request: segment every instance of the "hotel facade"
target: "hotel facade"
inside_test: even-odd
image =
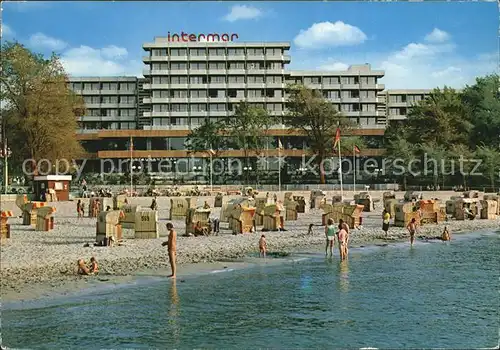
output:
[[[143,77],[70,77],[70,88],[83,97],[87,108],[86,115],[78,117],[79,126],[77,136],[87,153],[87,170],[97,172],[101,170],[102,159],[107,159],[119,169],[118,162],[130,159],[144,160],[148,159],[153,166],[152,172],[158,171],[155,164],[165,159],[173,161],[184,159],[182,172],[207,163],[208,151],[191,155],[184,145],[188,134],[207,120],[220,120],[232,114],[239,102],[243,100],[254,106],[265,108],[273,118],[273,124],[270,129],[267,148],[269,157],[277,155],[278,138],[284,147],[280,154],[287,157],[287,163],[291,170],[299,169],[305,155],[310,155],[306,139],[299,131],[287,129],[283,124],[287,95],[285,87],[290,83],[301,83],[320,92],[343,114],[360,126],[351,133],[362,137],[366,146],[361,151],[361,157],[381,157],[385,153],[383,138],[384,132],[389,123],[405,119],[408,108],[429,94],[430,90],[387,90],[381,82],[385,71],[373,70],[369,64],[353,65],[344,71],[300,71],[288,70],[287,65],[292,61],[289,53],[290,43],[284,42],[253,43],[245,42],[174,42],[166,38],[157,37],[153,42],[144,44],[144,64]],[[221,153],[221,158],[243,158],[244,150],[228,149]],[[278,165],[265,164],[265,170],[276,170]],[[129,150],[131,137],[133,141],[133,151]],[[251,159],[252,165],[257,168],[256,159]]]

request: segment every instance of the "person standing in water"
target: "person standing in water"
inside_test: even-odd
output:
[[[338,239],[339,237],[340,230],[344,229],[345,231],[344,248],[345,252],[344,253],[346,259],[348,255],[348,246],[350,238],[349,236],[350,234],[350,229],[348,224],[342,219],[340,219],[338,229],[339,227],[339,232],[337,235]],[[340,243],[340,238],[339,241]]]
[[[388,236],[388,232],[390,221],[391,216],[387,210],[385,209],[384,209],[382,217],[383,219],[383,226],[382,228],[385,233],[386,237]]]
[[[333,219],[329,218],[325,227],[326,244],[325,249],[325,258],[328,254],[328,248],[329,248],[331,258],[333,255],[333,251],[335,236],[337,232],[336,231],[336,227],[335,227]]]
[[[260,257],[266,258],[267,246],[266,239],[265,235],[262,235],[259,241],[259,245]]]
[[[169,222],[169,223],[166,224],[167,229],[169,232],[168,241],[163,243],[162,245],[168,247],[168,251],[169,259],[171,267],[172,274],[168,277],[172,278],[176,278],[176,241],[177,235],[174,229],[173,224]]]
[[[346,259],[347,255],[347,248],[346,250],[347,242],[347,232],[344,227],[339,231],[338,235],[339,247],[340,256],[340,260],[343,261]]]
[[[445,227],[442,234],[441,239],[444,241],[451,241],[451,235],[446,225]]]
[[[410,241],[411,245],[413,245],[417,228],[417,223],[415,218],[412,218],[411,222],[407,225],[407,228],[410,234]]]

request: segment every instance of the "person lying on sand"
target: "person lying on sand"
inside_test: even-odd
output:
[[[84,259],[79,259],[77,262],[78,268],[78,272],[76,272],[80,275],[90,275],[91,273],[86,264]]]

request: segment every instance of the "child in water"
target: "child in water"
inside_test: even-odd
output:
[[[260,257],[266,257],[267,245],[265,235],[262,235],[259,241],[259,245]]]

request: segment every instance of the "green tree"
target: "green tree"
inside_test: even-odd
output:
[[[425,144],[418,145],[418,151],[422,158],[422,167],[425,172],[432,172],[433,184],[436,189],[439,182],[439,178],[441,175],[441,184],[444,188],[445,184],[446,173],[450,173],[451,168],[451,159],[448,155],[449,153],[442,145],[438,145],[432,141]],[[430,173],[424,173],[425,177]]]
[[[392,138],[388,141],[387,152],[389,163],[389,169],[393,171],[394,175],[401,176],[403,181],[403,188],[406,192],[407,186],[407,179],[409,175],[413,175],[414,170],[411,166],[416,157],[418,150],[418,146],[408,141],[403,133]]]
[[[480,77],[476,79],[476,84],[465,88],[462,95],[462,99],[470,115],[473,126],[470,135],[470,144],[474,149],[477,144],[481,142],[488,146],[497,147],[500,143],[500,77],[495,74],[484,77]]]
[[[208,152],[210,149],[214,151],[214,157],[219,157],[221,153],[225,148],[227,144],[227,138],[223,135],[224,125],[221,121],[213,121],[206,119],[204,123],[197,128],[191,131],[186,140],[186,147],[192,152]]]
[[[415,143],[440,145],[448,149],[453,145],[458,144],[467,144],[472,126],[469,115],[465,107],[462,102],[460,94],[453,89],[445,88],[443,90],[437,89],[433,90],[429,97],[421,101],[409,109],[407,120],[405,124],[406,134],[409,142]]]
[[[77,115],[84,115],[84,106],[83,99],[72,92],[67,86],[68,78],[57,56],[53,55],[48,59],[44,59],[42,55],[36,54],[19,44],[7,42],[1,46],[1,63],[2,71],[0,77],[1,88],[0,99],[3,103],[1,108],[2,114],[5,118],[7,137],[11,144],[17,145],[13,149],[13,159],[18,165],[25,159],[34,159],[32,169],[34,173],[41,170],[50,172],[50,169],[37,169],[36,163],[42,159],[47,159],[54,164],[56,159],[65,159],[69,162],[83,155],[83,150],[74,136],[77,128]],[[52,169],[53,170],[65,171],[69,169]]]
[[[248,102],[241,101],[237,106],[233,115],[228,116],[225,121],[225,133],[231,138],[231,142],[238,148],[244,151],[245,165],[250,165],[248,159],[251,151],[258,155],[262,153],[266,145],[266,135],[272,120],[266,110],[262,108],[251,106]],[[248,172],[247,174],[247,183],[248,181]]]
[[[323,167],[323,163],[326,158],[333,155],[333,145],[337,128],[340,128],[343,135],[354,127],[353,123],[336,110],[334,106],[318,92],[310,89],[302,85],[292,85],[287,88],[290,95],[287,101],[287,112],[284,119],[286,125],[294,129],[299,130],[305,135],[309,143],[310,148],[315,155],[317,163],[320,169],[320,183],[324,184],[326,182],[325,171]]]
[[[500,152],[498,148],[491,147],[484,145],[477,147],[477,155],[482,161],[480,168],[485,177],[490,181],[490,185],[493,190],[495,189],[495,179],[500,178]]]

